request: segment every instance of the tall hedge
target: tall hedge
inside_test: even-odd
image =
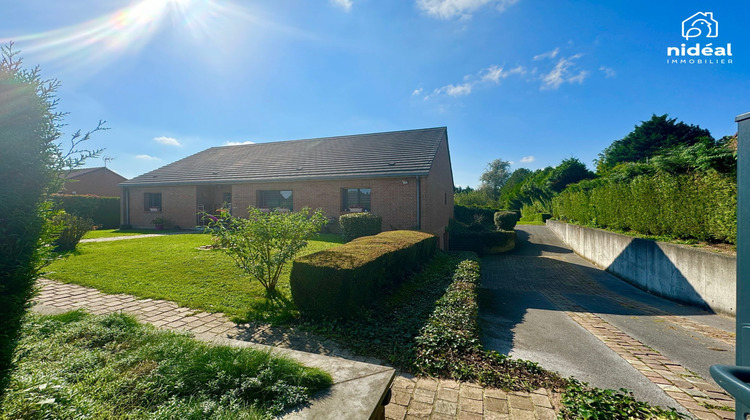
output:
[[[553,199],[554,216],[562,220],[601,227],[635,231],[643,234],[672,236],[679,238],[694,238],[700,240],[736,243],[736,209],[737,185],[733,178],[713,172],[708,173],[640,175],[628,181],[618,182],[603,180],[572,186]]]
[[[40,80],[36,71],[31,72],[21,69],[19,61],[14,59],[9,47],[2,47],[2,56],[0,62],[0,179],[2,183],[0,190],[0,309],[0,387],[1,396],[5,387],[11,365],[11,359],[19,333],[20,322],[29,301],[41,258],[40,241],[45,228],[46,202],[47,193],[56,176],[54,168],[56,147],[55,142],[59,137],[58,123],[59,114],[54,113],[54,85],[48,86]]]
[[[397,284],[410,272],[426,262],[435,253],[437,246],[437,238],[430,234],[414,231],[388,231],[377,235],[358,238],[348,243],[298,258],[293,263],[290,278],[291,291],[294,302],[303,314],[313,316],[347,317],[356,313],[359,308],[371,302],[376,295]]]
[[[92,220],[95,225],[105,229],[114,229],[119,227],[120,223],[120,197],[104,197],[84,195],[59,195],[55,197],[59,207],[67,213],[83,218]]]

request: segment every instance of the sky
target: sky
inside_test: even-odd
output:
[[[58,111],[66,111],[63,141],[76,130],[89,131],[104,119],[109,130],[95,133],[88,145],[90,149],[104,148],[108,167],[128,179],[214,146],[447,126],[455,185],[475,187],[487,163],[497,158],[512,162],[511,168],[540,169],[574,156],[592,168],[599,152],[656,113],[708,129],[716,138],[737,133],[735,116],[750,111],[749,1],[423,0],[132,0],[75,0],[0,0],[0,43],[14,42],[27,69],[38,65],[43,78],[60,80]],[[700,56],[675,56],[682,44],[693,49]],[[87,167],[104,166],[102,158],[89,161]]]

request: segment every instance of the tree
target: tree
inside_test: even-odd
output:
[[[258,280],[265,288],[270,298],[275,296],[277,284],[284,265],[291,260],[303,249],[307,246],[307,239],[319,232],[328,220],[320,209],[310,215],[307,207],[298,212],[283,213],[278,211],[265,212],[250,206],[248,219],[235,217],[225,214],[209,221],[207,229],[211,232],[221,250],[233,259],[236,265],[252,278]]]
[[[521,189],[526,179],[532,175],[532,171],[525,168],[519,168],[514,171],[503,186],[500,191],[498,202],[498,207],[506,209],[519,209],[523,206],[519,198]]]
[[[0,309],[0,395],[4,392],[11,369],[12,355],[17,343],[22,318],[33,294],[33,286],[49,254],[54,234],[48,221],[52,211],[50,196],[61,188],[61,171],[82,165],[88,157],[94,157],[99,151],[78,150],[78,145],[89,138],[91,131],[82,137],[78,131],[71,140],[71,147],[66,154],[57,142],[61,135],[60,127],[63,113],[55,111],[57,103],[55,92],[60,83],[55,80],[41,80],[39,69],[25,70],[11,44],[0,48],[0,168],[0,179],[3,183],[0,189]],[[97,129],[104,129],[101,122]]]
[[[510,163],[499,159],[495,159],[487,165],[485,172],[480,177],[480,190],[484,190],[488,192],[488,194],[493,200],[497,199],[500,193],[500,190],[506,182],[510,176],[510,170],[509,172]]]
[[[661,116],[652,115],[651,119],[635,126],[634,130],[622,139],[615,141],[600,154],[596,162],[598,172],[603,173],[620,163],[627,162],[636,162],[644,160],[679,145],[690,146],[700,142],[705,138],[713,139],[709,131],[694,125],[688,125],[682,122],[676,122],[676,118],[670,119],[666,114]]]
[[[552,171],[547,180],[547,184],[552,191],[558,193],[565,189],[566,186],[570,184],[576,183],[585,179],[591,179],[595,177],[595,174],[588,170],[585,165],[576,158],[569,158],[564,160],[556,167]]]

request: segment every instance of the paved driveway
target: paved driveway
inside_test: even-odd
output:
[[[512,253],[484,258],[482,262],[482,282],[480,311],[484,345],[488,348],[520,358],[538,362],[545,367],[603,388],[629,388],[638,398],[660,405],[677,407],[676,402],[700,418],[733,417],[732,413],[712,410],[711,406],[734,405],[709,377],[708,368],[714,363],[734,364],[734,320],[664,300],[644,292],[598,268],[571,251],[556,235],[544,226],[517,226],[519,247]]]

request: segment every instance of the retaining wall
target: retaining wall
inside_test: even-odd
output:
[[[643,289],[660,296],[685,303],[706,307],[716,312],[734,316],[736,311],[736,257],[690,247],[631,237],[602,230],[590,228],[549,220],[545,223],[554,232],[575,252],[611,273]]]

